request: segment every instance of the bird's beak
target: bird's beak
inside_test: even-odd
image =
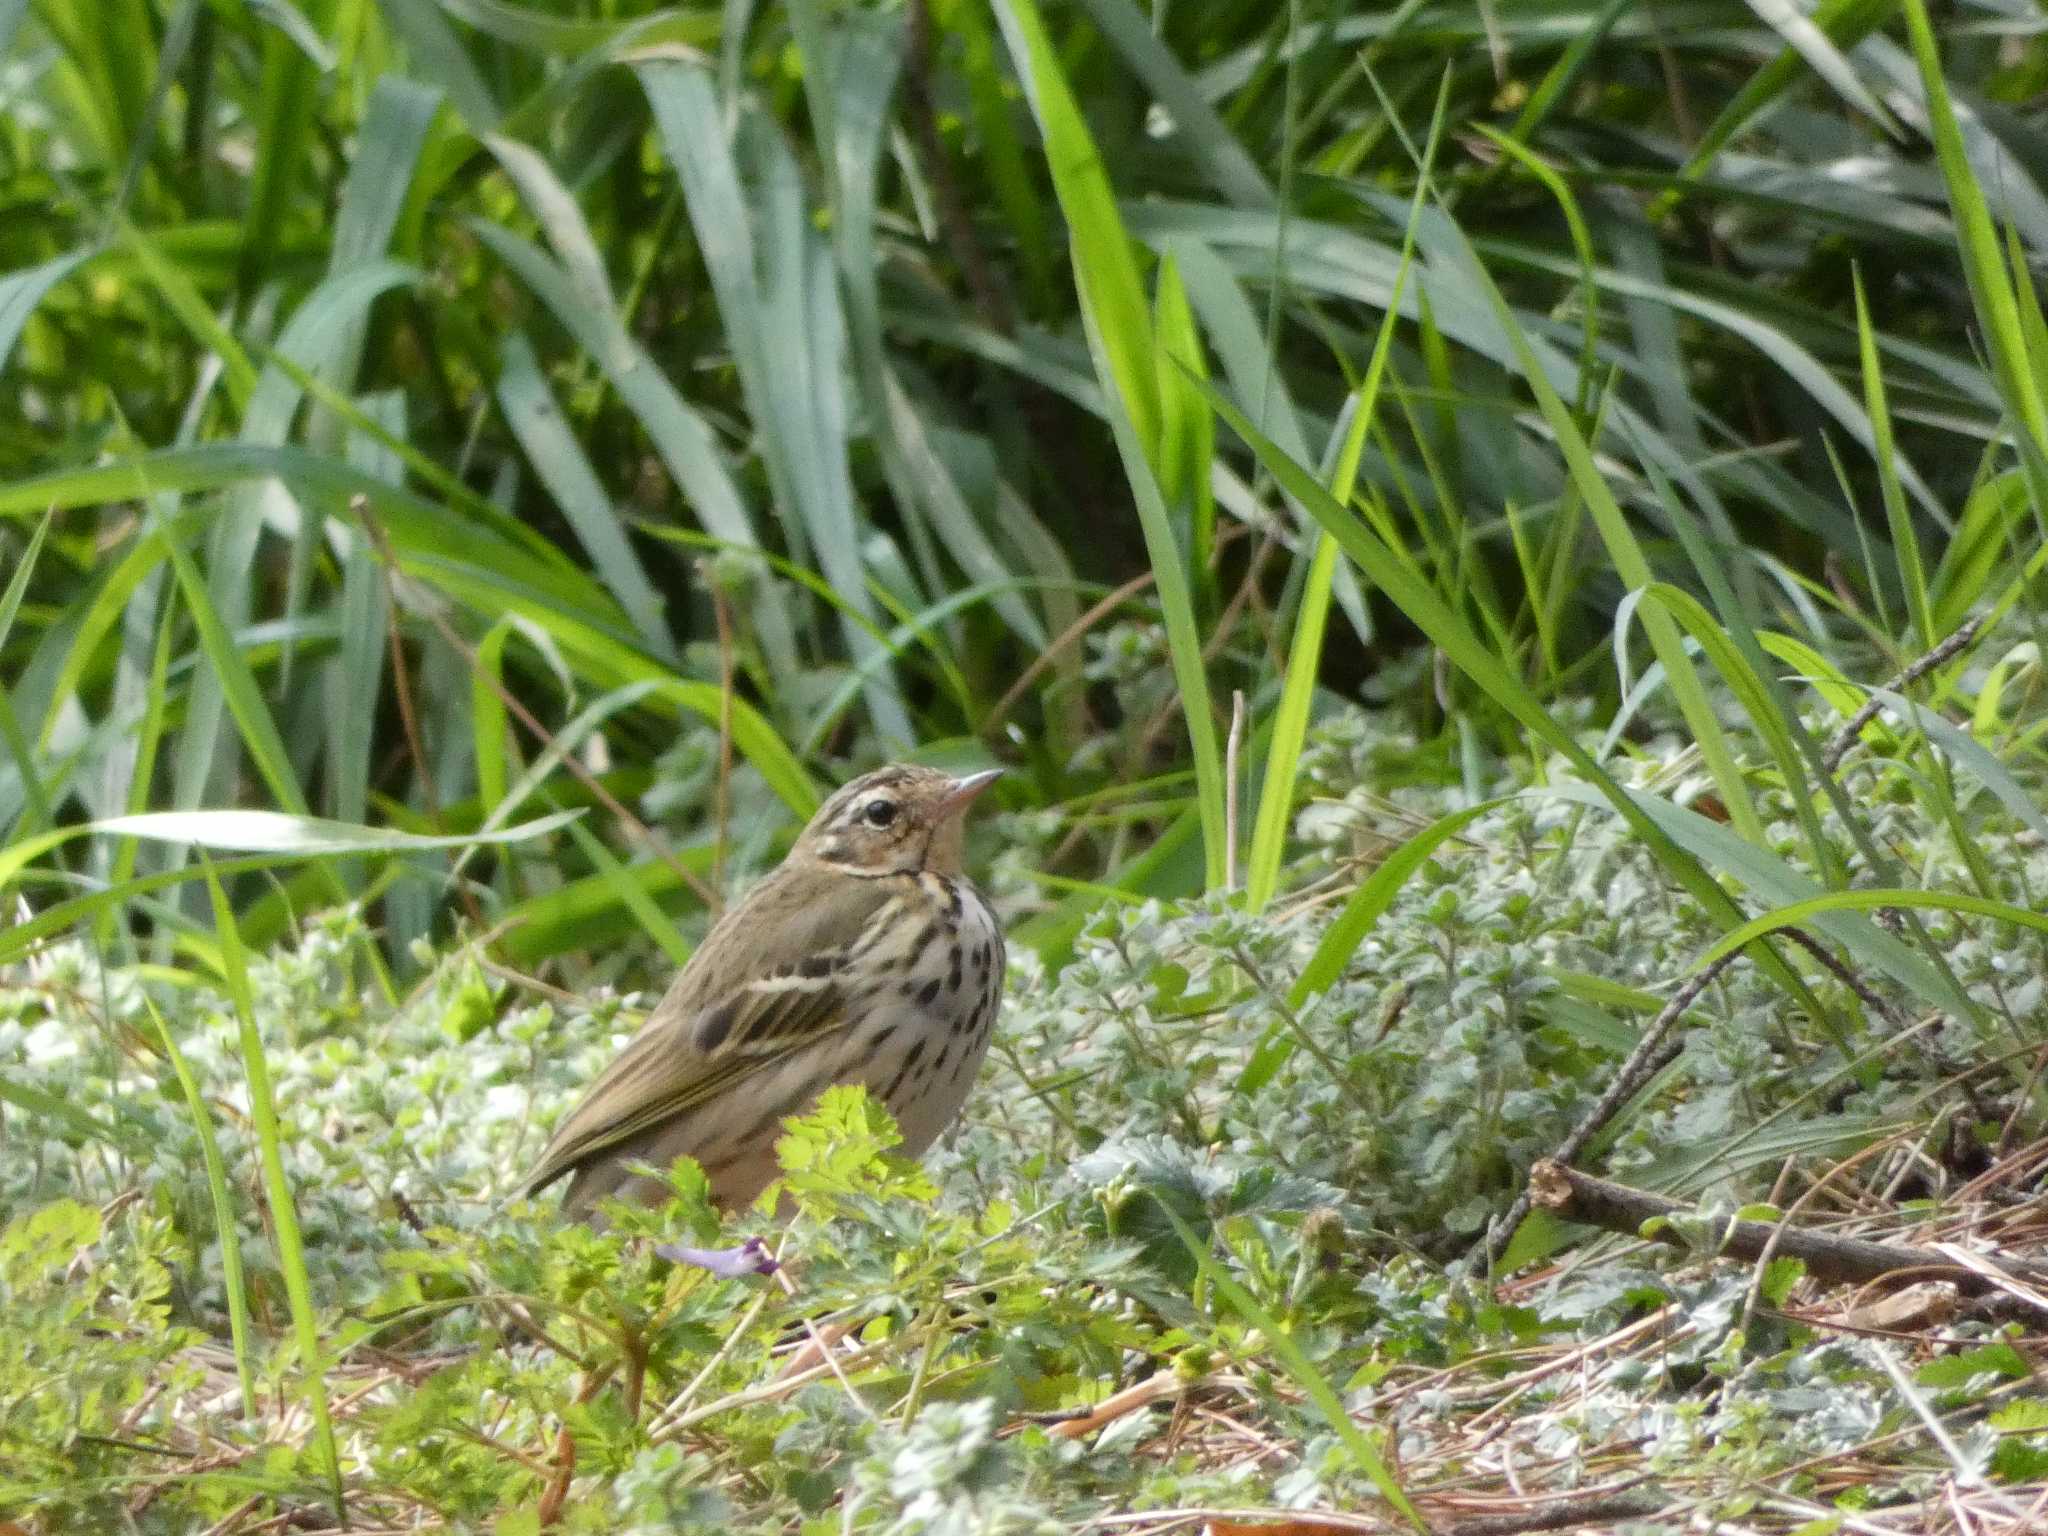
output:
[[[963,814],[976,798],[1003,773],[1001,767],[964,776],[955,780],[951,788],[939,802],[937,820],[941,822]]]

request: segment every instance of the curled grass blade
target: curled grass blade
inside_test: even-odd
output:
[[[2048,933],[2048,914],[1964,892],[1915,889],[1863,889],[1827,893],[1765,913],[1727,934],[1702,955],[1697,965],[1702,969],[1728,953],[1769,934],[1787,928],[1812,924],[1815,920],[1835,913],[1903,909],[1951,911],[1987,918],[2013,926]]]

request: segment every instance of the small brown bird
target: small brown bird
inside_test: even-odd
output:
[[[606,1196],[655,1204],[668,1197],[664,1183],[628,1171],[631,1160],[663,1168],[685,1153],[701,1163],[717,1203],[735,1210],[749,1204],[780,1171],[774,1148],[784,1118],[804,1111],[827,1086],[859,1083],[886,1106],[900,1125],[905,1155],[919,1157],[956,1117],[985,1056],[1005,974],[1005,944],[995,913],[962,871],[965,813],[1000,769],[955,778],[930,768],[892,764],[853,781],[826,800],[778,868],[721,917],[636,1035],[565,1118],[522,1188],[529,1195],[568,1174],[564,1212],[588,1218]]]

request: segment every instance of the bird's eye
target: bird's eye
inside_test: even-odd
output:
[[[898,806],[888,799],[877,799],[868,803],[863,810],[864,819],[871,825],[878,828],[884,828],[892,824],[898,814]]]

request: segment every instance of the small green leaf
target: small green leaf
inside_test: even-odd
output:
[[[1930,1361],[1916,1372],[1914,1379],[1917,1384],[1941,1390],[1961,1389],[1987,1375],[2010,1379],[2023,1379],[2031,1373],[2025,1360],[2011,1345],[2000,1341],[1965,1350]]]
[[[1761,1296],[1767,1305],[1775,1308],[1783,1306],[1794,1288],[1806,1274],[1806,1267],[1801,1260],[1791,1257],[1777,1257],[1766,1266],[1760,1289]]]

